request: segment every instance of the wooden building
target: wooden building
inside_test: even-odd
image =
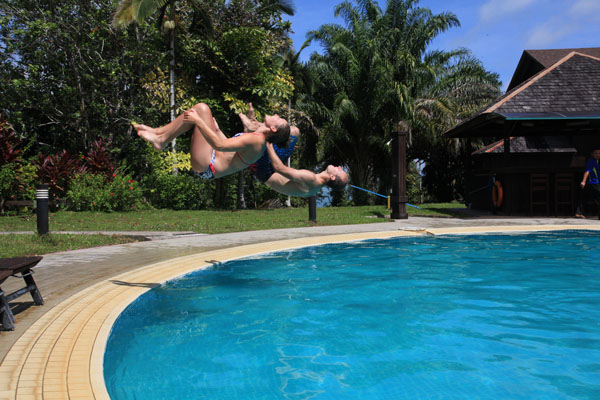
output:
[[[524,51],[505,95],[496,101],[446,133],[449,138],[495,138],[495,142],[473,152],[469,161],[467,197],[466,201],[475,209],[488,210],[495,208],[497,212],[507,215],[573,215],[579,199],[579,183],[582,177],[586,159],[593,148],[600,148],[600,48],[580,49],[532,50]],[[503,192],[502,200],[497,207],[492,207],[492,192],[498,195],[499,188]],[[499,181],[493,191],[493,180]]]

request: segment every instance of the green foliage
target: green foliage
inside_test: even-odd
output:
[[[16,194],[13,189],[16,176],[16,174],[11,164],[5,164],[0,167],[0,202],[7,200],[16,198]]]
[[[196,210],[206,208],[211,206],[211,197],[213,184],[186,173],[181,173],[174,175],[171,173],[158,173],[145,178],[142,182],[145,189],[145,196],[154,207],[161,208],[167,208],[177,210]]]
[[[111,209],[109,202],[110,193],[107,189],[107,185],[106,178],[101,175],[89,173],[80,173],[74,176],[73,181],[70,188],[66,194],[67,202],[67,208],[76,211],[86,211],[90,210],[97,211],[110,211]]]
[[[190,15],[191,21],[200,19],[198,12],[208,12],[211,16],[211,28],[208,33],[201,25],[189,25],[187,35],[180,35],[180,56],[182,60],[182,73],[186,82],[200,83],[195,87],[190,87],[190,91],[196,98],[209,97],[216,98],[224,105],[229,105],[237,111],[241,105],[251,101],[258,111],[262,109],[272,110],[280,105],[291,96],[293,86],[290,77],[282,63],[279,55],[290,43],[286,35],[290,26],[281,20],[280,13],[293,11],[276,3],[286,3],[274,1],[264,7],[259,7],[260,2],[234,1],[209,4],[201,11],[193,10]],[[196,93],[198,89],[202,89],[205,93]]]
[[[162,162],[160,167],[162,174],[172,174],[174,170],[181,171],[192,171],[191,162],[191,157],[190,153],[184,152],[165,152],[161,153]]]
[[[16,189],[15,194],[16,192],[15,198],[19,200],[31,200],[35,199],[36,191],[35,187],[38,182],[37,168],[33,164],[21,162],[16,164],[14,169],[15,175],[15,179],[12,187]]]
[[[166,63],[160,56],[161,36],[153,26],[133,27],[127,30],[117,31],[110,24],[114,8],[113,0],[86,2],[75,0],[52,2],[37,0],[5,0],[0,3],[0,41],[3,55],[0,59],[0,111],[24,138],[36,138],[36,145],[31,150],[34,155],[40,152],[50,155],[64,148],[72,154],[85,153],[95,139],[104,138],[121,151],[120,157],[130,156],[131,128],[127,124],[133,115],[148,122],[157,117],[155,110],[146,109],[148,99],[139,82],[146,72]]]
[[[72,157],[68,151],[64,150],[58,154],[52,155],[45,155],[40,153],[35,165],[38,171],[38,175],[40,182],[48,185],[50,197],[55,200],[63,197],[66,193],[71,179],[74,175],[85,171],[86,167],[82,164],[80,159],[76,157]]]
[[[134,210],[139,208],[143,205],[141,188],[138,182],[134,180],[130,174],[123,174],[119,172],[113,175],[113,179],[108,187],[109,193],[111,211],[121,211]]]
[[[35,163],[40,169],[40,179],[51,185],[53,199],[65,197],[74,175],[86,171],[110,178],[118,165],[125,165],[137,180],[144,178],[159,185],[154,169],[160,164],[159,155],[134,133],[129,123],[132,119],[153,126],[165,124],[168,112],[169,70],[170,56],[166,53],[165,38],[153,18],[143,19],[153,14],[163,21],[164,1],[122,1],[116,14],[114,0],[87,2],[68,0],[58,3],[39,0],[2,0],[0,7],[0,111],[19,132],[19,137],[32,146],[11,147],[20,151],[20,160],[43,154]],[[209,104],[223,131],[229,134],[239,131],[240,123],[230,110],[252,100],[258,112],[280,110],[292,92],[293,83],[279,56],[291,43],[287,35],[291,25],[281,18],[282,13],[294,13],[290,1],[173,1],[177,24],[176,50],[177,106],[179,111],[189,108],[200,99],[212,99]],[[199,199],[190,182],[195,178],[183,175],[170,183],[184,191],[183,200],[173,196],[175,207],[209,207],[213,204],[228,208],[235,206],[235,178],[210,183]],[[136,19],[138,23],[122,29],[114,29],[112,19]],[[177,139],[177,150],[189,153],[189,134]],[[29,176],[22,162],[20,169],[13,169],[17,176]],[[72,190],[76,198],[83,199],[84,186]],[[178,170],[185,170],[186,160],[179,158]],[[0,157],[14,157],[2,147]],[[171,178],[161,177],[160,185],[169,186],[166,182]],[[12,142],[0,139],[0,147]],[[96,203],[108,203],[100,199]]]
[[[109,178],[112,176],[116,169],[116,163],[109,151],[107,147],[107,143],[102,139],[98,139],[93,142],[91,148],[83,158],[88,171],[95,174],[102,174]]]
[[[190,161],[190,154],[186,152],[157,152],[151,149],[151,166],[150,173],[143,176],[142,181],[144,196],[152,206],[159,208],[169,208],[178,210],[187,209],[201,209],[212,206],[212,196],[214,192],[214,183],[201,180],[193,174]],[[177,168],[177,174],[173,171]]]
[[[21,156],[22,149],[19,148],[21,144],[21,140],[17,137],[14,131],[5,120],[0,117],[0,166],[8,164],[13,162]]]
[[[159,9],[165,6],[169,2],[166,0],[122,0],[116,10],[113,20],[113,24],[116,26],[125,26],[134,21],[141,21],[150,16]]]
[[[454,145],[443,138],[442,133],[456,122],[499,94],[498,76],[486,71],[480,62],[463,49],[447,52],[426,50],[432,41],[440,34],[460,24],[455,15],[447,12],[434,14],[427,8],[418,7],[415,0],[389,0],[384,12],[373,0],[357,0],[338,4],[335,13],[343,18],[345,25],[324,25],[310,34],[313,40],[318,40],[325,50],[325,55],[313,54],[307,66],[314,85],[310,95],[299,99],[297,108],[311,116],[313,123],[320,127],[318,160],[326,164],[343,165],[348,167],[352,184],[379,192],[389,192],[391,185],[391,152],[388,143],[401,122],[407,123],[410,133],[408,159],[418,159],[430,162],[433,148],[451,156]],[[371,201],[368,194],[355,192],[352,197],[356,204],[365,204]],[[453,186],[457,182],[449,176],[442,178]]]
[[[22,159],[23,147],[23,142],[5,120],[0,118],[0,204],[4,204],[5,200],[30,200],[35,198],[35,191],[34,187],[36,183],[37,171],[33,165],[27,163]]]
[[[406,187],[407,190],[408,202],[413,204],[422,203],[425,198],[425,194],[421,186],[422,183],[420,173],[419,175],[417,164],[414,162],[409,162],[407,170]]]
[[[68,209],[76,211],[105,211],[105,212],[134,210],[142,207],[142,191],[138,182],[132,179],[131,175],[123,175],[119,173],[115,173],[112,179],[108,179],[103,175],[85,172],[75,175],[71,182],[70,187],[66,195]]]

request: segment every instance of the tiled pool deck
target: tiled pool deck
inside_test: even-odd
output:
[[[102,365],[105,343],[113,323],[124,308],[142,293],[165,281],[212,264],[250,255],[296,247],[343,241],[411,235],[582,229],[600,230],[599,220],[579,220],[568,218],[497,218],[459,219],[414,217],[407,220],[385,223],[246,232],[214,235],[189,235],[168,239],[53,254],[47,255],[35,269],[35,277],[46,304],[40,307],[30,307],[16,315],[16,331],[0,333],[0,399],[109,399],[103,380]],[[20,283],[11,278],[3,288],[8,291],[16,289]]]

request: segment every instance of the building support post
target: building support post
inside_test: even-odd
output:
[[[512,176],[510,176],[506,169],[510,169],[511,155],[511,137],[516,126],[515,121],[504,121],[503,133],[504,145],[503,164],[504,173],[501,177],[501,184],[503,188],[503,202],[504,206],[502,207],[503,211],[507,215],[512,215],[511,198],[511,183]],[[494,215],[499,210],[494,207]],[[499,179],[497,175],[495,179]]]
[[[392,145],[392,185],[391,206],[392,210],[391,215],[391,219],[407,219],[408,215],[406,209],[406,204],[408,201],[406,190],[406,142],[408,134],[408,125],[405,123],[399,123],[397,132],[393,132]]]

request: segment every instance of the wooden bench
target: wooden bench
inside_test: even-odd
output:
[[[12,276],[24,279],[26,286],[12,293],[6,295],[0,287],[0,312],[2,319],[2,325],[5,330],[14,330],[14,315],[10,307],[9,302],[27,293],[30,293],[36,305],[44,305],[42,297],[32,276],[33,272],[31,269],[35,266],[42,260],[42,256],[33,256],[31,257],[20,257],[0,259],[0,286],[8,278]]]
[[[34,201],[32,200],[7,200],[5,203],[6,206],[17,206],[34,207]]]

